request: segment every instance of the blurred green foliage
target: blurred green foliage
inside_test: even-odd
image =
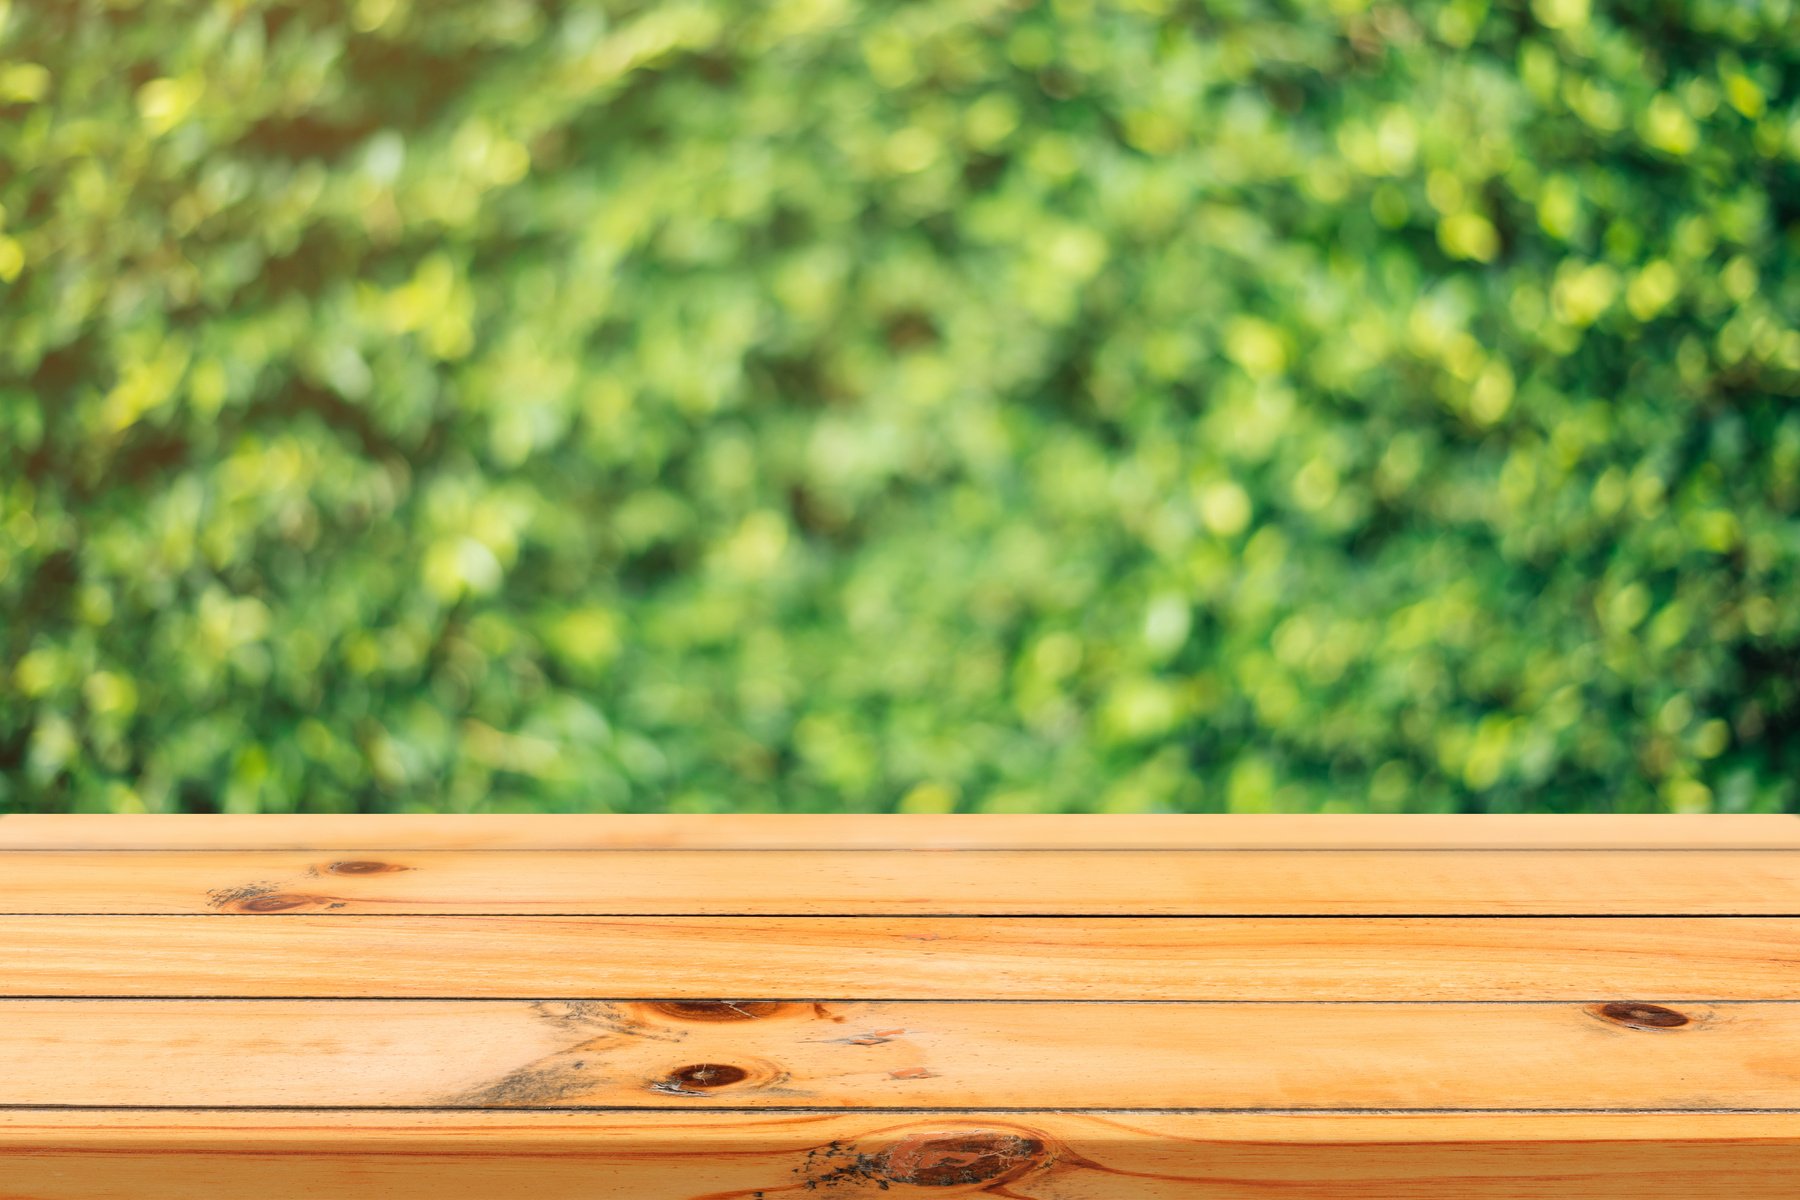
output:
[[[1407,5],[1338,0],[914,0],[212,0],[0,0],[0,809],[1462,809],[1765,810],[1800,806],[1800,15],[1793,0],[1473,0]]]

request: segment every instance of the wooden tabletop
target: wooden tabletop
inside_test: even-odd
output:
[[[1055,816],[7,817],[0,819],[0,1190],[3,1200],[321,1200],[338,1196],[426,1200],[763,1200],[823,1196],[1000,1196],[1041,1200],[1501,1200],[1794,1200],[1800,1175],[1800,817]]]

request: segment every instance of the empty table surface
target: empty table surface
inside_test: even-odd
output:
[[[1053,1200],[1313,1198],[1791,1200],[1800,1171],[1800,817],[652,816],[64,817],[0,816],[0,1196],[13,1200],[390,1197],[396,1200],[487,1200],[515,1191],[539,1200],[753,1200],[805,1196],[998,1196]]]

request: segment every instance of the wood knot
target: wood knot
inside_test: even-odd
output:
[[[663,1079],[651,1084],[652,1090],[676,1094],[702,1094],[743,1082],[750,1077],[750,1072],[740,1067],[728,1064],[696,1063],[671,1070]]]
[[[965,1132],[920,1134],[901,1140],[882,1154],[878,1174],[884,1185],[901,1184],[930,1187],[946,1187],[1009,1181],[1043,1163],[1049,1150],[1045,1140],[1020,1133],[992,1131]]]
[[[1690,1023],[1690,1018],[1676,1010],[1659,1005],[1635,1002],[1614,1002],[1597,1006],[1592,1010],[1601,1018],[1609,1022],[1630,1028],[1641,1029],[1668,1029],[1681,1027]]]
[[[767,1001],[742,1001],[695,1000],[691,1001],[662,1001],[649,1004],[650,1009],[660,1014],[682,1020],[716,1022],[751,1020],[767,1017],[779,1012],[784,1006],[781,1002]]]
[[[301,894],[277,892],[251,896],[240,900],[229,906],[237,911],[257,913],[273,913],[308,907],[324,902],[321,897]]]
[[[405,871],[413,869],[401,865],[369,860],[348,860],[330,863],[326,869],[329,873],[341,875],[365,875]]]

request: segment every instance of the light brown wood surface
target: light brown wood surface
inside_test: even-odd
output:
[[[290,852],[0,852],[0,912],[53,914],[340,913],[612,915],[991,915],[1002,914],[1175,916],[1230,915],[1800,915],[1800,851],[1501,851],[1453,850],[1347,851],[932,851],[924,850],[700,851],[384,851],[374,847],[333,856]]]
[[[19,1000],[0,1002],[0,1074],[11,1103],[42,1106],[531,1108],[548,1107],[1324,1109],[1800,1110],[1800,1005],[1790,1004],[1290,1004],[909,1002],[347,1001],[194,1001]]]
[[[1800,849],[1800,814],[1696,815],[1198,814],[976,814],[922,815],[719,814],[499,815],[60,815],[0,814],[0,849],[233,850],[457,849],[512,850],[639,849],[1386,849]]]
[[[85,1113],[0,1112],[0,1195],[9,1200],[193,1200],[197,1198],[441,1200],[845,1200],[988,1196],[1046,1200],[1653,1200],[1791,1200],[1800,1160],[1800,1116],[1789,1114],[1294,1115],[1017,1112],[962,1116],[925,1113],[292,1113],[200,1111],[149,1113],[96,1110]]]
[[[0,918],[0,996],[399,997],[555,998],[613,996],[670,998],[1100,1000],[1587,1000],[1659,995],[1684,1000],[1800,1000],[1800,918],[966,918],[387,916],[290,915],[275,919],[215,916],[39,916]]]
[[[1800,1169],[1800,818],[338,818],[0,818],[0,1200],[503,1200],[745,1200],[978,1195],[1030,1200],[1795,1200]]]

